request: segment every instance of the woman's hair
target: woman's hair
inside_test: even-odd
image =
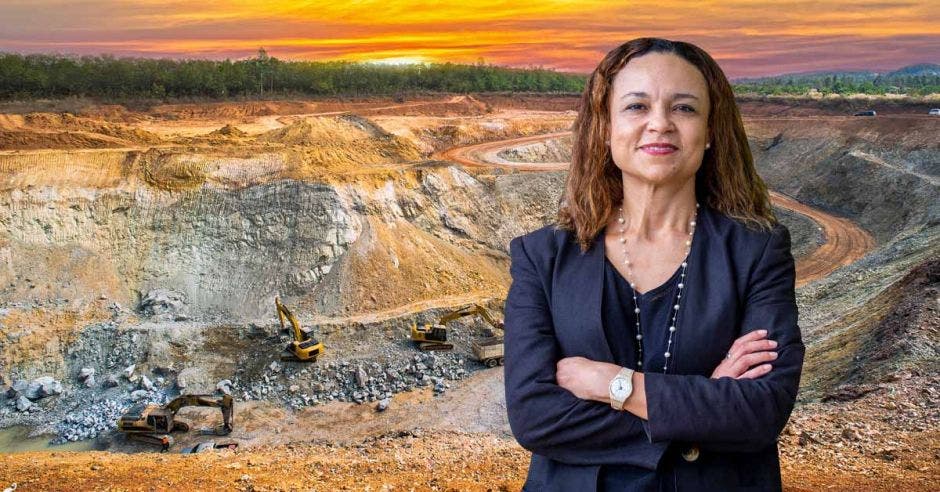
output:
[[[609,101],[614,78],[631,59],[650,53],[674,53],[695,66],[703,75],[707,85],[710,104],[708,119],[711,147],[705,151],[702,164],[696,174],[695,185],[697,200],[726,215],[756,228],[770,229],[777,221],[772,211],[767,188],[756,170],[731,85],[717,63],[702,49],[689,43],[655,38],[638,38],[625,43],[609,52],[593,72],[583,92],[574,129],[572,160],[556,219],[557,227],[574,232],[583,252],[588,250],[599,232],[605,227],[616,204],[622,201],[624,192],[621,171],[614,163],[605,141],[610,123]]]

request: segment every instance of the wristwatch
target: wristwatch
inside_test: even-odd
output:
[[[618,374],[609,382],[609,397],[611,405],[614,409],[619,411],[623,409],[624,402],[633,392],[632,377],[634,370],[627,368],[622,368]]]

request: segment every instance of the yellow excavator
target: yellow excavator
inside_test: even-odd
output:
[[[275,300],[277,312],[282,330],[286,329],[285,316],[291,325],[293,340],[287,345],[281,356],[281,360],[291,361],[316,362],[317,358],[323,353],[323,343],[318,341],[302,329],[296,318],[288,308],[282,304],[276,296]]]
[[[223,420],[222,426],[214,430],[214,435],[229,435],[233,429],[233,419],[234,401],[231,395],[216,396],[212,395],[181,395],[163,406],[156,404],[139,404],[132,407],[117,420],[117,429],[131,439],[161,445],[164,452],[173,445],[174,440],[170,434],[174,432],[189,432],[190,426],[187,422],[176,419],[176,414],[181,408],[190,406],[217,407],[221,409]]]
[[[494,318],[485,307],[478,304],[473,305],[452,311],[444,315],[434,324],[425,324],[419,327],[413,320],[411,331],[411,340],[417,343],[419,348],[426,351],[435,350],[449,350],[453,349],[453,344],[447,342],[448,329],[445,325],[454,320],[467,316],[479,315],[489,324],[502,332],[504,323]],[[488,328],[485,337],[491,337],[497,335]]]

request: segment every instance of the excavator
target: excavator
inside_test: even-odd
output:
[[[230,434],[233,429],[233,411],[234,403],[232,395],[213,396],[215,395],[181,395],[163,406],[156,404],[139,404],[132,407],[118,419],[116,428],[130,439],[161,445],[162,451],[166,451],[173,445],[174,440],[170,434],[174,432],[189,432],[190,426],[187,422],[176,419],[176,414],[181,408],[192,406],[217,407],[221,409],[223,420],[222,426],[214,430],[214,434],[222,436]]]
[[[285,317],[291,323],[293,339],[287,346],[281,356],[281,360],[289,361],[316,362],[317,358],[323,353],[323,343],[318,341],[303,330],[296,318],[289,309],[280,302],[279,298],[275,297],[277,312],[282,330],[286,330]]]
[[[460,318],[479,314],[486,322],[501,332],[503,328],[503,322],[494,318],[485,307],[478,304],[473,305],[452,311],[444,315],[434,324],[425,324],[419,327],[416,322],[412,322],[411,333],[411,340],[417,343],[419,348],[426,351],[435,350],[453,350],[453,344],[447,342],[448,329],[445,324]],[[485,337],[492,337],[496,334],[487,327]]]

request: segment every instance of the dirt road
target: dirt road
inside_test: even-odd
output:
[[[558,132],[482,143],[469,146],[451,148],[439,154],[438,158],[451,161],[470,166],[499,167],[533,171],[560,170],[567,169],[568,163],[557,162],[553,163],[526,163],[512,162],[500,158],[496,155],[502,150],[520,145],[558,138],[570,134],[570,132]]]
[[[825,242],[818,248],[798,261],[796,266],[797,274],[796,286],[799,287],[826,276],[842,266],[848,265],[861,258],[876,245],[873,237],[866,231],[847,219],[837,217],[808,206],[794,199],[776,192],[771,192],[771,197],[774,204],[806,216],[818,224],[824,232]]]
[[[828,275],[840,267],[850,264],[862,257],[875,246],[875,241],[869,233],[849,220],[831,215],[821,210],[813,208],[785,195],[771,191],[771,199],[774,205],[802,214],[818,224],[825,236],[825,242],[818,248],[798,261],[796,266],[797,272],[796,286],[800,287]],[[441,153],[440,158],[458,162],[466,165],[510,168],[522,171],[566,170],[569,163],[559,162],[535,163],[520,163],[508,161],[497,156],[499,152],[513,147],[566,136],[571,132],[559,132],[483,143],[469,146],[453,148]]]

